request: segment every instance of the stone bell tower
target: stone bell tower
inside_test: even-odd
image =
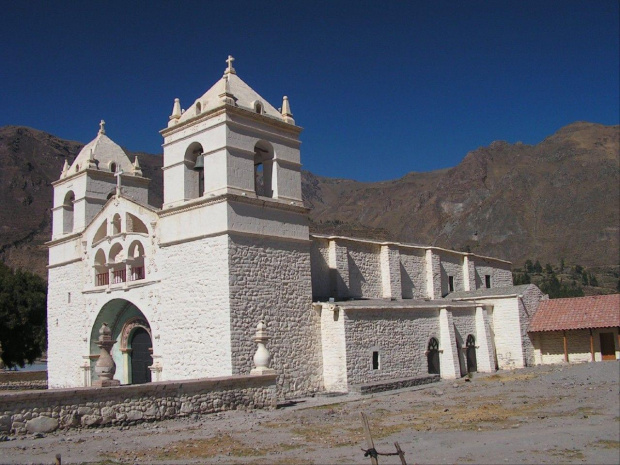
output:
[[[176,98],[167,128],[161,131],[164,141],[164,202],[158,225],[161,254],[165,259],[170,277],[162,285],[171,287],[162,291],[162,304],[174,309],[175,321],[193,321],[186,329],[207,328],[209,337],[201,337],[200,343],[183,349],[198,361],[194,376],[220,376],[250,372],[255,349],[251,339],[256,321],[264,319],[273,337],[270,344],[274,368],[279,375],[278,382],[287,392],[300,394],[314,391],[318,378],[313,361],[317,356],[314,338],[311,303],[310,248],[307,211],[302,202],[299,127],[295,124],[287,96],[283,98],[281,110],[277,110],[239,77],[229,55],[223,76],[184,112]]]

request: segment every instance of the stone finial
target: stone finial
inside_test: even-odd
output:
[[[143,173],[142,172],[141,167],[138,160],[138,156],[136,154],[135,159],[133,164],[132,173],[133,175],[141,177]]]
[[[64,164],[62,170],[61,177],[66,177],[70,167],[69,166],[68,162],[65,158]]]
[[[120,381],[113,379],[116,369],[115,363],[110,354],[111,349],[116,342],[111,336],[111,330],[107,324],[108,323],[103,323],[99,331],[100,336],[96,343],[96,344],[100,349],[100,354],[95,366],[95,371],[99,379],[93,383],[93,386],[102,387],[112,386],[120,384]]]
[[[224,73],[225,75],[230,74],[236,74],[236,72],[232,65],[232,63],[235,59],[230,55],[229,55],[226,61],[227,65],[227,67]]]
[[[218,96],[221,101],[227,104],[231,105],[235,105],[236,101],[235,97],[232,93],[230,88],[230,84],[226,73],[222,79],[224,88],[222,92]]]
[[[295,124],[295,122],[293,118],[293,113],[292,115],[289,102],[287,96],[283,96],[283,102],[281,112],[284,121],[291,124]]]
[[[90,150],[89,157],[87,163],[87,168],[90,169],[98,169],[97,162],[94,157],[94,151],[92,147]]]
[[[270,338],[267,332],[267,328],[264,320],[260,320],[256,328],[256,333],[253,341],[257,343],[257,350],[253,358],[253,360],[255,367],[251,370],[250,374],[260,375],[267,374],[275,374],[275,370],[268,368],[271,360],[271,356],[265,345]]]
[[[105,129],[105,124],[106,124],[104,120],[102,119],[100,122],[100,128],[98,132],[98,134],[104,135],[106,134]]]
[[[174,101],[172,113],[169,118],[171,120],[177,120],[181,117],[182,113],[181,110],[180,99],[175,97]]]

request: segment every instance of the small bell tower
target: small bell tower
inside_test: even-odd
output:
[[[148,189],[149,179],[142,177],[142,172],[137,158],[132,163],[123,149],[106,135],[105,121],[101,120],[97,136],[82,149],[71,165],[65,160],[60,179],[52,183],[54,190],[52,239],[58,239],[64,236],[82,232],[85,228],[111,197],[122,194],[145,204],[148,203]]]

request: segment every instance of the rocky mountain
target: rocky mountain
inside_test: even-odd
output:
[[[460,164],[453,168],[423,173],[412,172],[396,180],[373,183],[363,183],[351,180],[326,178],[303,172],[303,198],[311,208],[312,231],[434,245],[509,259],[519,265],[528,258],[557,264],[563,257],[567,263],[579,263],[585,266],[617,266],[619,262],[620,208],[619,127],[580,122],[566,126],[537,145],[511,144],[500,141],[468,153]],[[12,266],[22,267],[44,275],[47,253],[43,245],[50,237],[50,210],[52,206],[52,182],[58,179],[65,159],[71,162],[83,145],[77,142],[62,140],[40,131],[23,127],[8,126],[0,129],[0,259]],[[161,156],[137,153],[145,176],[151,178],[150,204],[160,207],[162,200]],[[136,153],[128,152],[132,159]]]

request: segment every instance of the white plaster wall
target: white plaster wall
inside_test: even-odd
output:
[[[86,346],[84,327],[86,317],[85,312],[85,301],[79,285],[83,278],[82,262],[77,262],[65,266],[49,268],[48,273],[47,324],[48,348],[48,384],[50,388],[56,388],[82,386],[82,373],[80,367]],[[69,291],[71,295],[71,303],[67,300]]]
[[[524,365],[524,360],[523,356],[524,352],[521,334],[522,328],[522,323],[520,319],[519,300],[517,297],[509,297],[509,298],[485,300],[485,303],[493,304],[493,332],[495,336],[495,344],[497,355],[497,362],[500,369],[522,368]]]
[[[347,376],[349,384],[357,384],[388,379],[412,377],[427,374],[428,368],[426,354],[429,338],[436,337],[439,341],[439,331],[438,310],[432,309],[398,310],[400,309],[358,310],[349,309],[344,311],[347,354]],[[372,350],[379,350],[380,369],[372,370]]]
[[[323,305],[321,311],[321,341],[323,373],[323,386],[326,391],[340,392],[344,392],[348,391],[347,367],[347,354],[345,328],[345,314],[338,308],[334,309],[332,305]]]
[[[383,292],[380,258],[380,246],[375,244],[369,244],[354,242],[347,243],[348,257],[349,281],[349,296],[355,298],[383,298]]]
[[[308,239],[308,229],[307,218],[305,214],[297,212],[278,209],[276,204],[271,208],[237,202],[228,202],[227,215],[227,220],[228,230],[238,232],[268,236],[283,237],[307,241]]]
[[[406,248],[400,248],[400,266],[402,294],[402,299],[421,299],[427,297],[426,280],[426,262],[424,250],[414,250]]]
[[[160,348],[163,368],[161,380],[187,379],[203,377],[225,376],[232,374],[231,350],[230,341],[231,337],[228,260],[228,236],[222,235],[160,248],[159,252],[161,269],[160,304],[162,318]]]
[[[187,240],[193,238],[220,233],[227,230],[227,207],[224,201],[208,206],[203,206],[196,208],[177,211],[173,214],[162,216],[159,221],[159,241],[164,244],[175,241]]]
[[[231,234],[229,242],[229,283],[230,287],[232,352],[233,374],[248,374],[252,367],[252,358],[256,350],[256,345],[253,340],[257,323],[264,318],[271,338],[267,346],[272,356],[271,366],[278,373],[277,388],[279,397],[289,397],[309,394],[319,389],[321,380],[320,326],[319,315],[311,308],[312,302],[309,242],[286,241],[275,238],[263,238]]]

